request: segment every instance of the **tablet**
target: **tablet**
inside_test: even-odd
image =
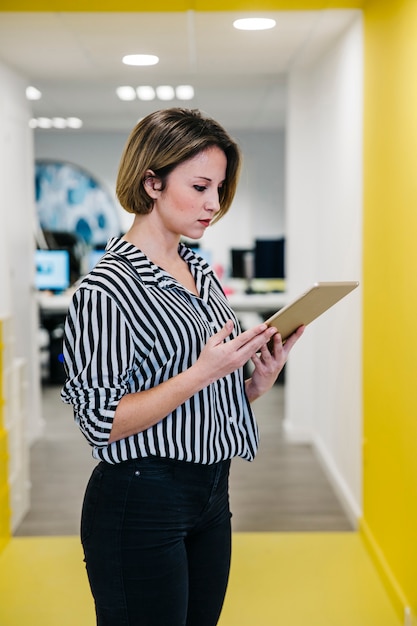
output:
[[[267,325],[276,327],[280,333],[284,342],[300,325],[307,325],[318,317],[357,287],[360,283],[356,281],[340,281],[338,282],[317,282],[295,300],[278,311],[265,322]]]

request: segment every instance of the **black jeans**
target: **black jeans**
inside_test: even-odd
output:
[[[113,465],[101,463],[94,469],[86,490],[82,514],[81,533],[88,576],[95,602],[98,626],[213,626],[217,624],[223,603],[229,574],[231,546],[231,530],[228,488],[230,460],[210,466],[153,457]]]

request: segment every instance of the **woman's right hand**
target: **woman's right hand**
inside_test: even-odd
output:
[[[277,332],[275,328],[269,327],[263,323],[247,330],[243,332],[233,339],[227,340],[233,330],[234,325],[232,320],[228,320],[224,327],[210,338],[207,342],[193,368],[196,372],[201,370],[201,375],[207,379],[207,385],[227,375],[241,367],[251,359],[253,355],[259,352],[262,347],[267,344],[273,335]]]

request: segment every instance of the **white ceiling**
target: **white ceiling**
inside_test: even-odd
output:
[[[15,70],[43,92],[42,100],[31,103],[34,116],[81,117],[84,130],[129,131],[140,117],[157,108],[182,105],[179,101],[142,103],[138,101],[120,102],[115,93],[116,86],[124,85],[193,84],[196,94],[194,100],[184,103],[186,107],[201,108],[229,129],[267,129],[283,127],[285,120],[286,98],[286,77],[291,68],[314,61],[346,28],[357,11],[327,10],[323,11],[263,12],[255,15],[275,18],[278,26],[268,31],[238,31],[231,26],[234,18],[252,16],[256,13],[226,12],[117,13],[0,12],[0,61]],[[121,58],[128,53],[146,53],[159,55],[160,62],[157,66],[138,68],[122,65]]]

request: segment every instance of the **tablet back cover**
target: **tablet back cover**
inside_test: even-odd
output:
[[[291,303],[281,309],[265,321],[268,325],[276,327],[281,334],[283,341],[290,335],[300,326],[309,324],[353,290],[360,284],[356,281],[338,281],[334,282],[320,282],[316,283]]]

